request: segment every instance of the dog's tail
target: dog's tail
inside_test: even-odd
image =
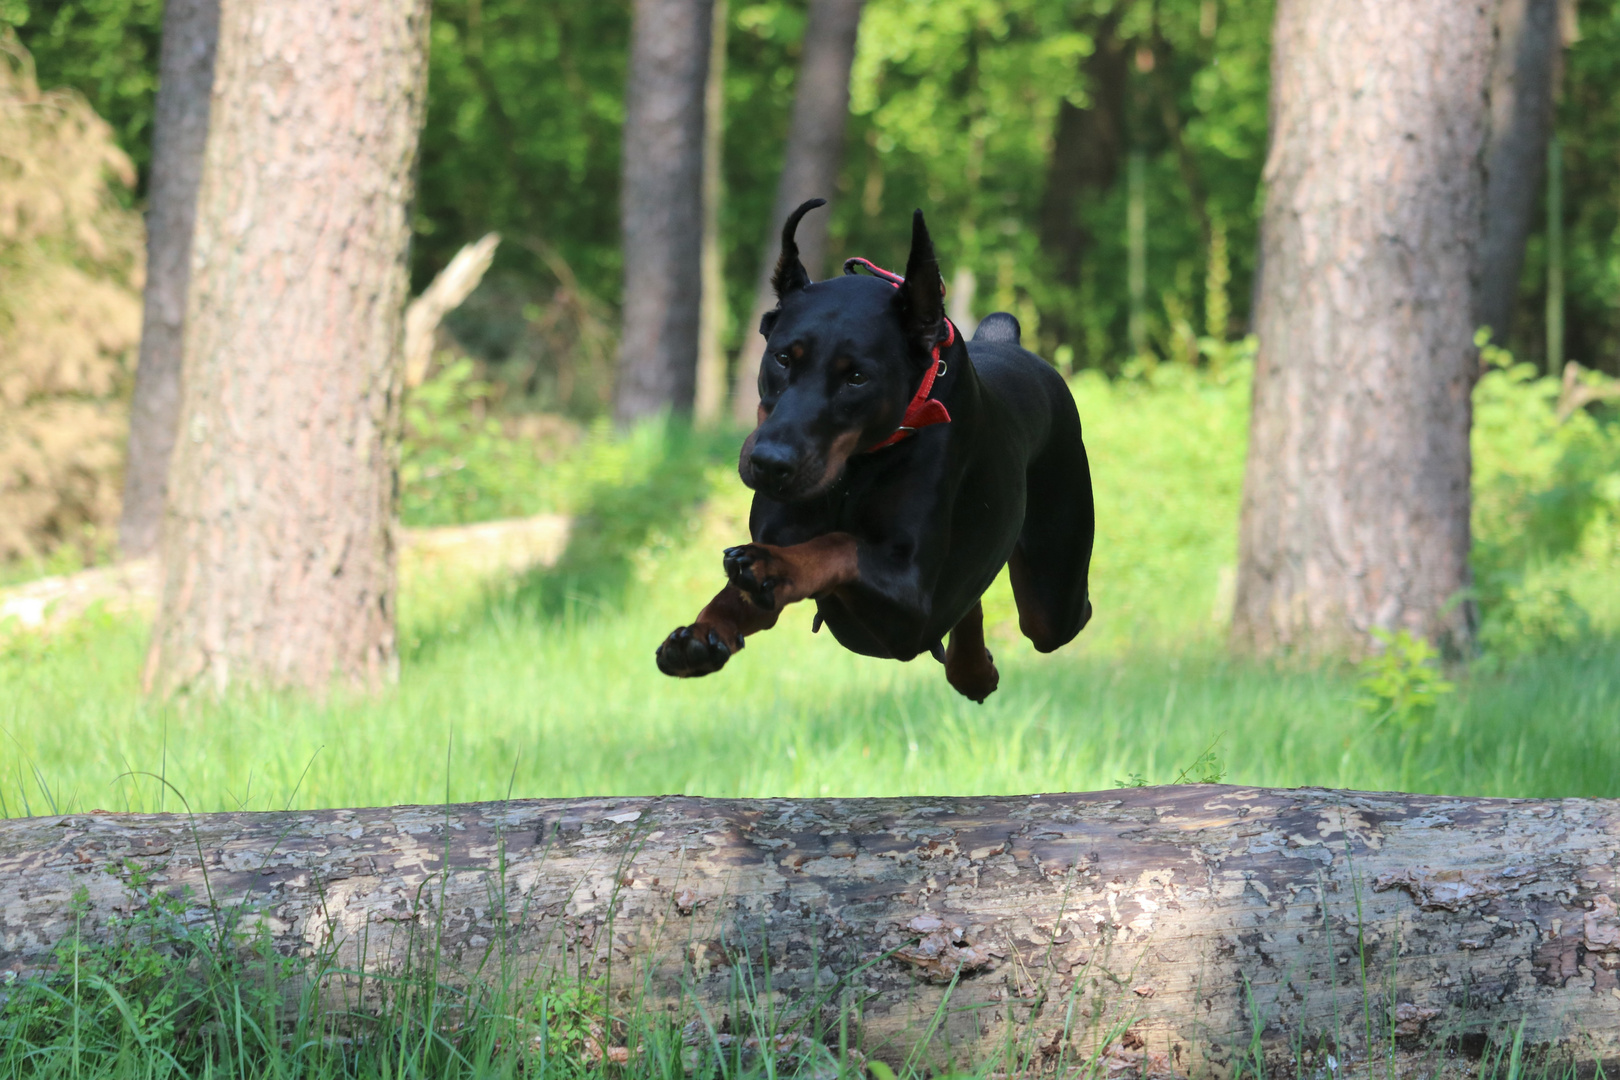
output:
[[[979,323],[972,340],[978,342],[1004,343],[1015,345],[1021,345],[1021,327],[1015,316],[1006,312],[997,312],[987,316]]]

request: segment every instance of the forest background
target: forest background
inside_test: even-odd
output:
[[[733,471],[738,433],[654,420],[625,431],[608,422],[624,268],[619,196],[630,4],[445,0],[434,5],[429,89],[413,223],[413,286],[420,291],[464,244],[497,229],[504,237],[493,273],[450,321],[435,375],[408,391],[399,508],[408,528],[552,511],[572,528],[557,563],[486,579],[407,551],[401,567],[398,683],[372,697],[307,697],[242,687],[218,699],[139,696],[146,620],[103,607],[48,633],[14,633],[0,610],[0,817],[94,809],[260,809],[635,791],[784,796],[1075,790],[1180,781],[1559,796],[1620,794],[1620,419],[1613,405],[1572,401],[1571,387],[1612,394],[1612,382],[1563,383],[1563,358],[1614,373],[1620,362],[1620,4],[1565,3],[1553,177],[1531,236],[1511,328],[1484,349],[1472,416],[1472,593],[1483,613],[1477,649],[1442,671],[1429,642],[1403,634],[1357,664],[1262,664],[1227,651],[1251,392],[1251,314],[1266,145],[1271,4],[1190,0],[870,0],[863,14],[829,250],[897,262],[912,206],[928,208],[957,305],[1015,311],[1029,339],[1067,375],[1084,418],[1098,500],[1097,619],[1074,650],[1039,658],[1017,637],[1005,578],[985,596],[986,622],[1007,685],[983,707],[954,697],[928,662],[902,666],[848,655],[800,618],[751,644],[721,683],[662,679],[650,647],[714,589],[716,550],[745,532],[747,498]],[[162,4],[156,0],[0,0],[0,433],[0,492],[10,471],[53,499],[28,530],[0,512],[0,583],[109,556],[142,282],[139,212],[145,207]],[[768,237],[806,18],[798,3],[738,3],[728,11],[722,211],[727,356],[747,348],[759,254]],[[79,1055],[78,1002],[52,1037]]]
[[[1061,366],[1118,372],[1133,360],[1198,359],[1201,339],[1239,340],[1248,328],[1266,135],[1271,3],[1216,0],[870,0],[861,20],[842,173],[833,198],[829,252],[893,260],[903,251],[910,208],[927,207],[949,275],[970,269],[978,284],[975,311],[1014,310],[1044,352]],[[597,415],[611,397],[613,349],[599,339],[613,323],[623,276],[618,200],[630,5],[613,3],[442,0],[434,5],[429,99],[414,225],[413,284],[422,288],[460,246],[495,228],[507,238],[482,289],[449,321],[457,339],[497,381],[509,410]],[[1584,0],[1567,12],[1557,131],[1562,148],[1566,356],[1598,370],[1620,371],[1620,5]],[[743,342],[786,133],[805,21],[804,4],[775,1],[731,5],[725,79],[724,191],[720,221],[728,313],[723,340],[728,356]],[[41,87],[72,86],[107,120],[137,171],[124,199],[140,206],[149,158],[162,0],[4,0],[0,12],[34,56]],[[1546,365],[1547,224],[1540,214],[1526,256],[1516,316],[1506,343],[1519,359]],[[1146,259],[1143,338],[1132,342],[1127,267],[1132,196],[1143,212]],[[1084,228],[1053,228],[1073,199]],[[1064,121],[1082,108],[1098,119],[1087,126]]]
[[[1162,697],[1163,665],[1208,658],[1229,620],[1249,394],[1249,334],[1267,121],[1271,4],[1197,0],[870,0],[862,15],[829,251],[897,262],[912,206],[927,207],[957,303],[966,269],[978,283],[974,313],[1012,309],[1046,355],[1069,373],[1086,422],[1101,513],[1095,577],[1102,614],[1081,645],[1097,658],[1138,655],[1145,708],[1168,724],[1178,692]],[[468,242],[495,228],[504,235],[492,272],[450,322],[437,373],[407,398],[400,512],[405,526],[449,525],[552,511],[586,522],[558,568],[503,584],[494,598],[407,570],[401,655],[413,697],[442,722],[476,714],[481,726],[521,732],[531,703],[639,746],[596,688],[622,681],[649,723],[675,731],[712,707],[638,665],[627,675],[619,642],[655,638],[714,582],[709,553],[743,528],[733,433],[654,428],[621,439],[608,421],[623,265],[618,205],[630,5],[442,0],[433,6],[431,69],[411,256],[418,291]],[[128,387],[139,330],[139,213],[145,202],[162,3],[157,0],[0,0],[0,18],[18,35],[9,91],[40,104],[65,172],[36,175],[24,229],[0,257],[0,338],[49,354],[19,416],[40,412],[34,467],[54,500],[26,534],[0,519],[0,583],[110,556]],[[1611,736],[1618,683],[1571,673],[1605,668],[1620,619],[1620,429],[1611,406],[1565,410],[1560,365],[1547,361],[1548,219],[1537,213],[1506,351],[1491,347],[1474,401],[1473,558],[1486,672],[1541,652],[1537,665],[1479,683],[1454,705],[1458,718],[1490,705],[1501,717],[1477,723],[1488,780],[1468,765],[1418,774],[1437,790],[1608,793],[1614,774],[1581,750],[1587,721]],[[1557,119],[1567,356],[1598,370],[1620,369],[1620,4],[1587,2],[1565,11]],[[167,755],[173,714],[130,701],[145,624],[116,620],[84,640],[8,644],[6,674],[32,703],[12,724],[33,734],[18,752],[61,784]],[[721,217],[730,357],[743,347],[805,32],[805,5],[777,2],[729,8]],[[1323,684],[1301,681],[1266,707],[1211,690],[1208,716],[1187,718],[1146,751],[1192,760],[1235,714],[1300,731],[1328,714],[1355,729],[1354,687],[1342,671]],[[1420,781],[1402,743],[1346,775],[1340,736],[1324,735],[1313,765],[1254,758],[1248,780],[1410,786]],[[339,753],[310,778],[317,801],[394,800],[434,782],[426,773],[359,793]],[[1129,770],[1108,751],[1087,765],[1068,752],[1062,775],[999,771],[989,786],[1097,786]],[[1572,693],[1570,745],[1532,767],[1528,705]],[[531,778],[533,791],[631,785],[631,750],[600,773],[574,766]],[[204,757],[221,773],[193,790],[218,803],[235,762],[264,762],[285,729],[273,720],[264,739]],[[450,709],[423,686],[466,689],[462,649],[504,696]],[[718,793],[777,789],[710,763],[694,767],[687,788]],[[889,675],[862,668],[881,727],[912,708]],[[1005,582],[988,599],[998,655],[1016,656]],[[571,657],[531,668],[552,645],[513,646],[511,626],[524,626]],[[97,740],[113,713],[130,721],[139,747]],[[302,743],[278,768],[290,790],[309,761]],[[1095,724],[1098,712],[1063,692],[1061,713]],[[474,795],[507,774],[494,766],[467,774]],[[651,601],[626,599],[629,580],[663,582]],[[1130,284],[1132,235],[1145,249],[1145,280]],[[1115,734],[1139,724],[1131,708],[1105,709]],[[862,758],[877,790],[894,757]],[[809,645],[797,635],[750,649],[794,652]],[[1000,704],[974,721],[987,732],[1009,719]],[[79,673],[90,653],[106,675],[88,688]],[[488,678],[494,652],[511,659],[510,680]],[[51,219],[53,200],[92,208]],[[605,619],[586,633],[581,611]]]

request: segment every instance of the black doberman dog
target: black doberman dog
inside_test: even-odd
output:
[[[788,604],[814,598],[818,615],[845,648],[869,656],[909,660],[926,651],[943,660],[950,685],[979,703],[997,688],[999,676],[984,641],[981,595],[1008,563],[1022,633],[1043,653],[1070,642],[1091,618],[1087,573],[1095,531],[1092,489],[1077,408],[1061,376],[1019,343],[1019,323],[1008,313],[991,314],[965,344],[944,314],[942,276],[921,210],[914,213],[911,249],[903,279],[857,259],[846,263],[844,277],[812,283],[800,261],[794,235],[801,216],[826,200],[801,204],[786,221],[773,283],[779,303],[760,323],[767,345],[759,377],[759,425],[742,447],[738,472],[755,494],[750,519],[751,542],[724,552],[727,585],[688,626],[673,631],[657,650],[657,666],[666,674],[685,677],[713,673],[743,646],[746,635],[772,627]],[[864,264],[876,277],[855,273]]]

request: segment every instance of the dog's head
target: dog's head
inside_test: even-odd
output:
[[[903,284],[898,288],[874,277],[850,275],[812,283],[800,260],[794,234],[802,215],[826,202],[816,198],[798,207],[785,222],[780,257],[772,281],[779,302],[760,322],[767,345],[760,365],[758,426],[743,446],[738,469],[745,485],[776,499],[790,502],[814,497],[834,485],[851,456],[878,444],[895,431],[931,360],[931,350],[947,337],[940,270],[921,210],[914,212],[912,241]]]

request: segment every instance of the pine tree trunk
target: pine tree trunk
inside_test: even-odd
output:
[[[1059,102],[1040,213],[1040,246],[1052,274],[1066,289],[1067,302],[1041,314],[1043,327],[1050,326],[1058,340],[1073,346],[1079,359],[1095,364],[1105,358],[1085,355],[1085,338],[1070,309],[1093,238],[1081,215],[1089,201],[1100,199],[1118,180],[1126,149],[1124,132],[1128,67],[1127,42],[1118,36],[1119,14],[1110,12],[1089,27],[1094,47],[1082,66],[1089,103],[1083,109],[1064,99]]]
[[[426,78],[427,0],[226,0],[222,10],[213,112],[198,207],[185,335],[184,401],[163,538],[164,589],[146,672],[146,686],[168,692],[200,682],[217,689],[241,681],[322,689],[334,678],[373,685],[391,677],[395,664],[395,488],[409,205]]]
[[[743,327],[736,365],[732,406],[735,422],[749,427],[757,423],[758,366],[764,347],[757,330],[762,316],[776,304],[769,281],[779,253],[781,226],[793,209],[810,198],[833,198],[842,162],[844,135],[849,107],[849,83],[864,0],[810,0],[797,84],[783,166],[764,243],[754,307]],[[802,263],[814,280],[825,272],[828,211],[824,209],[808,215],[800,225],[796,236]]]
[[[700,1003],[715,1029],[745,1032],[769,1010],[781,1029],[810,1014],[835,1044],[843,1008],[852,1044],[883,1058],[935,1064],[981,1065],[1009,1051],[1060,1077],[1106,1047],[1106,1075],[1169,1077],[1250,1073],[1289,1076],[1339,1075],[1428,1075],[1447,1047],[1477,1056],[1488,1036],[1510,1044],[1521,1021],[1523,1045],[1586,1061],[1620,1059],[1619,801],[1511,800],[1193,785],[1074,795],[898,799],[710,800],[679,797],[517,801],[440,807],[187,815],[81,814],[0,822],[0,970],[25,973],[51,963],[51,947],[78,930],[91,942],[116,933],[108,918],[142,906],[132,871],[186,904],[185,926],[208,927],[235,911],[282,956],[327,955],[337,969],[400,972],[414,951],[447,984],[549,973],[606,979],[615,1015],[673,1009],[677,1024],[694,1018]],[[1364,1068],[1392,1045],[1415,1054],[1421,1072]],[[360,988],[334,980],[325,991],[354,1003]]]
[[[165,8],[148,193],[146,278],[140,354],[132,400],[119,539],[121,555],[129,559],[155,553],[160,539],[167,476],[180,409],[183,333],[197,195],[202,176],[219,21],[219,0],[169,0]]]
[[[705,93],[705,110],[700,325],[694,410],[694,419],[703,426],[719,422],[725,411],[727,378],[723,338],[727,327],[728,306],[725,288],[724,253],[719,230],[723,189],[724,90],[729,11],[728,0],[713,0],[710,62]]]
[[[1259,341],[1242,517],[1233,645],[1262,653],[1361,654],[1373,628],[1407,629],[1436,639],[1453,655],[1471,649],[1473,608],[1461,598],[1469,585],[1470,397],[1478,362],[1471,337],[1484,231],[1484,156],[1489,128],[1486,92],[1492,60],[1492,12],[1486,5],[1419,0],[1397,6],[1375,0],[1279,0],[1273,34],[1272,131],[1262,235],[1264,270],[1257,321]]]
[[[1505,342],[1512,326],[1527,239],[1537,215],[1548,144],[1553,128],[1553,80],[1560,44],[1558,0],[1499,0],[1496,13],[1497,37],[1490,82],[1490,138],[1486,155],[1485,239],[1481,256],[1481,274],[1475,324],[1491,327],[1495,341]]]
[[[701,302],[705,90],[712,34],[712,0],[635,0],[623,140],[622,230],[624,266],[623,326],[615,402],[615,416],[623,424],[667,409],[690,414],[695,394]]]

